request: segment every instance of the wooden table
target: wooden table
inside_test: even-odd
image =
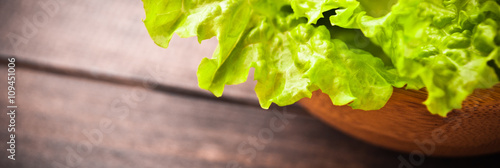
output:
[[[16,57],[16,86],[18,111],[16,117],[16,161],[7,159],[8,115],[0,115],[0,137],[2,152],[0,167],[90,167],[94,168],[105,167],[130,168],[141,167],[225,167],[229,164],[237,164],[242,167],[392,167],[397,168],[401,163],[400,158],[409,159],[409,155],[383,149],[360,141],[331,128],[309,114],[296,104],[283,108],[273,106],[270,111],[259,108],[253,88],[255,84],[251,79],[245,84],[227,87],[223,97],[217,98],[197,87],[196,76],[197,66],[202,57],[210,57],[217,44],[215,39],[208,40],[199,45],[195,38],[185,39],[174,37],[169,49],[162,49],[153,43],[141,21],[144,17],[141,1],[100,0],[82,0],[66,1],[46,0],[36,1],[24,0],[0,1],[0,16],[2,23],[0,27],[0,79],[7,79],[7,57]],[[421,167],[499,167],[500,154],[467,158],[435,158],[425,157]],[[0,108],[7,112],[6,82],[0,82]],[[279,115],[284,113],[288,114],[287,125],[283,125]],[[284,126],[278,129],[270,125]],[[12,39],[21,40],[14,43]]]

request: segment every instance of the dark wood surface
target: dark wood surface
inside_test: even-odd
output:
[[[141,1],[91,0],[60,1],[58,11],[39,27],[37,32],[15,50],[6,36],[10,33],[22,34],[25,19],[32,20],[35,15],[43,10],[36,1],[22,0],[18,1],[8,0],[0,2],[0,60],[0,79],[6,79],[6,58],[12,56],[17,57],[17,103],[19,107],[16,119],[16,161],[7,159],[6,144],[8,140],[7,115],[0,115],[0,144],[1,149],[0,168],[63,167],[117,167],[174,167],[224,167],[233,161],[243,167],[350,167],[354,168],[371,167],[398,167],[400,163],[399,156],[409,159],[409,155],[380,148],[355,139],[324,124],[296,105],[283,108],[274,107],[269,110],[263,110],[257,104],[253,90],[254,82],[229,87],[222,98],[216,99],[206,91],[198,89],[196,79],[196,68],[202,57],[209,57],[217,44],[214,39],[198,44],[195,38],[187,39],[174,38],[169,49],[158,48],[150,39],[141,21],[144,17]],[[499,167],[500,156],[496,154],[469,158],[425,158],[421,167]],[[265,144],[259,141],[262,151],[248,145],[249,140],[270,129],[270,122],[277,120],[277,125],[282,124],[275,113],[285,113],[295,116],[282,131],[273,132],[273,139]],[[83,133],[97,131],[102,132],[101,141],[94,141]],[[6,96],[0,96],[0,107],[4,113],[7,103]],[[0,94],[6,95],[7,82],[0,82]],[[256,150],[254,158],[248,151],[252,149]],[[110,123],[111,128],[104,127],[101,123]],[[65,162],[69,159],[79,158],[76,162]],[[242,143],[244,151],[238,149]],[[151,87],[143,87],[145,82]]]

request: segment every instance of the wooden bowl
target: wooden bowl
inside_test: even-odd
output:
[[[395,150],[417,154],[454,157],[459,156],[470,156],[500,152],[500,84],[496,84],[493,88],[477,90],[463,102],[462,109],[450,112],[446,118],[431,114],[422,103],[427,97],[425,90],[408,90],[395,88],[392,96],[382,109],[373,111],[354,110],[348,106],[334,106],[328,96],[320,91],[314,92],[311,99],[306,98],[299,101],[308,111],[322,120],[348,134],[373,144]]]

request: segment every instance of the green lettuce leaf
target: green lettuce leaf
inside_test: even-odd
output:
[[[400,0],[396,5],[392,7],[392,11],[385,16],[376,18],[369,16],[363,6],[358,4],[353,4],[346,6],[335,16],[330,17],[331,22],[335,25],[342,27],[359,29],[375,43],[381,46],[391,59],[399,74],[403,77],[414,79],[420,79],[424,84],[429,94],[425,103],[431,113],[444,116],[453,109],[461,108],[461,102],[477,88],[488,88],[499,82],[493,68],[487,65],[488,61],[495,60],[498,66],[499,53],[499,40],[500,6],[495,1],[481,0],[453,0],[447,1],[425,0]],[[408,85],[418,88],[422,85],[409,82]]]
[[[206,39],[216,34],[219,44],[211,60],[207,58],[202,60],[197,73],[200,87],[211,91],[217,96],[221,96],[225,85],[239,84],[246,80],[251,67],[255,68],[254,79],[258,81],[255,90],[262,108],[268,108],[273,102],[279,105],[289,105],[305,97],[310,97],[312,91],[319,89],[331,96],[333,104],[340,105],[349,104],[354,108],[369,110],[382,108],[392,93],[392,85],[404,86],[393,69],[389,70],[379,58],[373,56],[369,53],[358,49],[349,49],[343,41],[331,39],[330,33],[325,26],[314,27],[310,23],[320,18],[321,12],[335,8],[335,4],[318,4],[308,3],[317,8],[315,12],[301,15],[294,11],[304,6],[296,2],[278,3],[274,1],[223,1],[193,5],[188,1],[151,1],[145,0],[146,18],[144,22],[154,40],[161,46],[165,47],[173,33],[178,33],[181,37],[196,36],[200,39]],[[165,11],[171,8],[157,6],[175,4],[182,7],[180,11]],[[166,19],[174,16],[179,19]]]

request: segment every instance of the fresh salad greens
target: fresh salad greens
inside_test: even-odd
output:
[[[329,95],[334,105],[348,105],[355,109],[374,110],[383,107],[391,95],[394,87],[412,89],[426,88],[429,94],[427,99],[424,103],[432,114],[444,116],[453,109],[461,108],[461,102],[477,88],[488,88],[498,83],[499,79],[495,72],[500,64],[500,3],[492,0],[402,0],[396,1],[316,0],[206,0],[202,1],[186,0],[143,0],[146,13],[145,25],[156,44],[166,48],[174,33],[182,37],[197,36],[199,41],[215,37],[219,40],[219,44],[212,58],[203,58],[197,73],[199,86],[210,91],[217,96],[221,96],[225,85],[233,85],[245,82],[251,67],[255,68],[254,78],[257,82],[255,90],[262,108],[268,108],[273,102],[282,106],[291,104],[305,97],[310,97],[313,91],[320,89]]]

